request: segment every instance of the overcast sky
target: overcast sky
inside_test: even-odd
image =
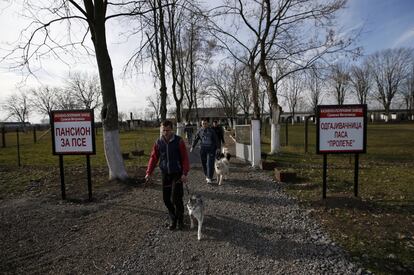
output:
[[[363,46],[365,55],[382,49],[398,47],[414,47],[414,0],[350,0],[347,5],[347,9],[341,12],[339,20],[346,30],[363,28],[357,45]],[[121,28],[116,25],[118,21],[109,21],[107,26],[108,34],[108,44],[116,80],[116,88],[119,111],[128,113],[137,110],[142,110],[147,106],[146,97],[154,93],[155,89],[149,72],[125,79],[122,74],[123,67],[137,41],[128,41],[119,35]],[[44,62],[42,70],[38,71],[37,75],[42,84],[48,84],[54,86],[61,86],[70,70],[77,71],[96,72],[96,63],[93,57],[85,57],[68,66],[56,61]],[[21,29],[28,23],[18,15],[18,11],[13,7],[4,9],[9,1],[0,1],[0,7],[4,8],[0,12],[0,55],[4,55],[4,49],[8,48],[7,43],[11,43],[17,39]],[[19,72],[9,70],[10,65],[3,62],[0,66],[0,103],[4,101],[9,95],[18,91],[22,76]],[[41,84],[33,78],[29,78],[21,88],[37,87]],[[40,117],[31,114],[30,122],[40,122]],[[0,112],[0,122],[5,118],[5,114]],[[122,43],[118,41],[127,41]]]

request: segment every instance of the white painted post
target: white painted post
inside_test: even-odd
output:
[[[251,120],[251,134],[252,162],[252,166],[255,167],[260,167],[261,161],[261,148],[260,127],[260,120]]]
[[[183,122],[177,122],[177,127],[176,134],[179,136],[183,137],[184,133],[184,129],[185,125]]]
[[[279,152],[280,150],[280,124],[271,123],[271,150],[270,154],[275,154]]]

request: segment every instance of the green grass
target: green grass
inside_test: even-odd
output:
[[[310,125],[309,130],[308,154],[304,154],[304,124],[289,125],[289,146],[285,146],[285,125],[283,125],[281,137],[282,145],[282,152],[276,156],[270,156],[270,160],[276,162],[279,166],[293,168],[297,174],[299,180],[294,184],[287,185],[287,192],[296,197],[304,207],[313,208],[313,215],[321,221],[337,242],[346,248],[355,259],[360,262],[367,268],[379,274],[397,274],[414,272],[414,202],[414,123],[403,123],[399,124],[368,124],[367,141],[367,154],[360,154],[359,187],[358,198],[354,197],[354,155],[328,155],[327,200],[322,200],[322,155],[315,154],[315,125]],[[270,149],[270,136],[262,136],[263,146],[262,151],[267,153]],[[267,128],[266,133],[270,132]]]
[[[58,165],[58,156],[52,155],[52,141],[50,133],[37,131],[37,144],[33,140],[33,132],[19,133],[21,165]],[[128,166],[139,166],[146,165],[151,148],[156,139],[159,134],[159,129],[153,128],[146,128],[135,131],[122,131],[120,135],[121,152],[130,152],[135,149],[135,146],[140,149],[144,149],[145,156],[137,157],[132,157],[124,163]],[[6,133],[6,148],[0,148],[0,165],[17,165],[17,140],[15,132]],[[106,165],[105,154],[104,156],[102,130],[100,130],[96,136],[96,155],[91,155],[91,165],[102,166]],[[74,156],[64,155],[64,161],[65,165],[73,165],[85,163],[85,156]]]
[[[330,233],[334,240],[348,250],[355,261],[360,262],[367,268],[378,274],[391,274],[414,273],[414,185],[414,124],[368,124],[367,143],[367,154],[360,154],[359,187],[359,196],[355,199],[353,190],[354,168],[353,155],[328,155],[327,200],[322,200],[322,156],[315,154],[315,125],[309,125],[309,136],[308,153],[304,154],[304,124],[289,125],[289,146],[285,146],[285,126],[283,125],[281,134],[282,152],[275,156],[269,156],[268,160],[276,162],[279,166],[292,168],[297,174],[299,180],[294,184],[287,184],[286,191],[296,198],[302,206],[312,209],[313,214]],[[16,133],[7,133],[6,148],[0,148],[0,198],[20,194],[26,190],[30,182],[51,177],[54,189],[58,188],[55,183],[58,179],[58,157],[52,155],[52,150],[50,132],[45,135],[34,145],[32,132],[20,134],[21,145],[20,149],[22,168],[17,168],[17,156]],[[127,132],[122,131],[120,135],[121,151],[126,152],[134,151],[135,145],[140,149],[144,149],[145,155],[140,157],[132,157],[124,162],[127,167],[145,166],[153,143],[159,134],[158,127]],[[91,157],[92,168],[99,168],[104,174],[107,168],[103,150],[102,131],[96,137],[97,154]],[[74,167],[85,166],[85,156],[64,156],[65,167]],[[262,152],[270,152],[270,136],[262,135]],[[105,183],[105,177],[94,179],[94,186]],[[37,132],[38,138],[44,133]],[[270,133],[269,128],[262,132]]]
[[[33,132],[20,133],[19,138],[20,142],[20,157],[21,167],[18,167],[17,140],[15,132],[7,133],[6,138],[6,148],[0,147],[0,198],[7,198],[19,196],[39,184],[43,186],[42,188],[33,188],[33,190],[40,190],[51,193],[59,189],[59,157],[52,154],[52,141],[50,133],[41,132],[37,131],[37,143],[33,142]],[[129,152],[131,157],[124,161],[130,176],[134,177],[138,167],[142,167],[146,166],[152,146],[159,135],[159,128],[152,128],[150,129],[142,129],[135,131],[121,131],[120,136],[120,143],[122,152]],[[91,162],[92,174],[100,173],[92,178],[94,188],[105,186],[109,174],[108,171],[103,148],[103,138],[101,129],[96,136],[96,154],[90,157]],[[76,181],[80,181],[82,186],[86,184],[86,157],[83,155],[78,156],[64,155],[64,164],[65,180],[66,184],[77,184]],[[143,156],[132,156],[131,152],[137,148],[145,151]],[[74,187],[68,187],[67,190],[74,190]],[[49,188],[53,189],[48,191]]]

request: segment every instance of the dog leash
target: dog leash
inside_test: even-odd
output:
[[[177,183],[182,183],[184,185],[188,195],[190,195],[189,187],[188,187],[187,183],[185,183],[180,179],[174,182],[173,183],[173,187],[172,185],[173,190],[174,190]]]
[[[190,195],[190,193],[187,183],[185,183],[180,179],[175,182],[176,183],[180,183],[180,182],[184,185],[188,195]]]
[[[179,180],[175,181],[175,183],[174,182],[172,188],[175,189],[175,184],[181,182],[184,185],[187,192],[187,195],[190,195],[191,194],[187,183],[182,182],[180,178]],[[148,184],[150,184],[150,180],[144,180],[144,183],[143,192],[145,192],[145,190]]]

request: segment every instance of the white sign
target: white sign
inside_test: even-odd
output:
[[[366,113],[366,105],[338,105],[334,106],[319,106],[318,117],[318,139],[319,145],[317,149],[319,153],[350,153],[365,152],[366,138],[365,140],[366,130],[366,125],[365,121]]]
[[[89,110],[87,111],[54,111],[52,114],[53,130],[54,154],[93,154],[95,153],[93,125],[93,112]]]

